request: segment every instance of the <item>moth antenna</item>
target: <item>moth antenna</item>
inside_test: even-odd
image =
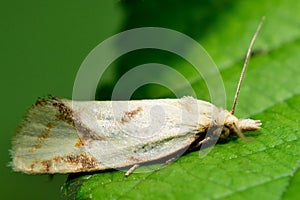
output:
[[[251,56],[251,52],[254,45],[254,43],[258,35],[263,24],[265,20],[265,16],[263,16],[260,22],[252,39],[250,44],[246,55],[245,60],[242,71],[240,77],[237,87],[232,108],[230,112],[232,114],[234,114],[236,105],[240,90],[242,82],[244,78],[247,67]]]

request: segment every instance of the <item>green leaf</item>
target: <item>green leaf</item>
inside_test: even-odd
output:
[[[300,15],[300,6],[297,0],[287,2],[283,0],[279,1],[265,0],[258,3],[251,1],[236,2],[229,4],[223,2],[224,10],[212,22],[205,34],[199,35],[199,40],[217,63],[220,68],[227,93],[229,110],[240,73],[244,55],[257,25],[262,15],[266,15],[266,22],[254,48],[264,53],[255,55],[251,60],[242,88],[235,116],[242,117],[249,117],[262,120],[263,128],[259,131],[248,133],[255,140],[251,142],[246,142],[239,139],[216,145],[206,157],[200,159],[199,152],[193,152],[183,156],[171,164],[159,170],[148,173],[135,173],[126,178],[123,171],[111,171],[70,177],[64,188],[65,195],[71,198],[86,199],[92,198],[99,199],[216,199],[296,199],[298,194],[298,187],[300,180],[300,130],[299,126],[300,112],[299,104],[300,100],[300,69],[298,65],[300,54],[300,23],[299,19]],[[187,73],[188,80],[194,80],[193,85],[205,99],[209,100],[209,94],[196,88],[205,84],[200,78],[193,79],[193,73]]]
[[[138,199],[142,198],[151,199],[157,198],[178,199],[182,198],[195,199],[209,199],[213,198],[222,199],[252,199],[256,197],[270,199],[277,199],[281,197],[285,197],[289,199],[297,197],[297,187],[300,180],[299,172],[300,162],[299,150],[300,144],[300,133],[299,122],[294,120],[299,118],[300,109],[296,106],[300,101],[300,94],[294,97],[276,105],[253,117],[256,119],[261,119],[264,124],[263,129],[250,135],[256,140],[249,142],[239,140],[225,144],[216,145],[208,155],[202,159],[199,158],[199,152],[193,152],[182,157],[167,167],[151,173],[135,173],[126,178],[123,171],[116,171],[84,176],[71,180],[66,187],[66,190],[79,190],[76,194],[79,199],[85,199],[92,197],[99,199]],[[82,185],[77,185],[79,181]]]

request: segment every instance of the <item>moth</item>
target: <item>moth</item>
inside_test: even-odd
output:
[[[85,172],[109,169],[128,168],[126,176],[133,172],[139,165],[160,161],[166,162],[181,155],[186,151],[196,149],[204,144],[219,138],[229,138],[235,136],[245,138],[242,132],[258,130],[261,126],[260,120],[244,119],[239,119],[233,115],[242,82],[254,43],[263,23],[263,18],[254,34],[247,52],[245,61],[238,85],[232,109],[229,111],[219,108],[208,102],[188,97],[177,99],[136,100],[126,101],[75,101],[53,97],[38,100],[27,112],[23,121],[19,126],[12,142],[12,160],[11,165],[14,171],[19,171],[29,174],[44,174]]]

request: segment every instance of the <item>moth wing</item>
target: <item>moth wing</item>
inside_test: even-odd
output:
[[[23,121],[16,131],[16,134],[12,142],[12,148],[11,153],[13,158],[11,163],[12,167],[15,171],[20,171],[31,174],[40,173],[64,173],[94,170],[104,168],[93,157],[87,154],[79,137],[77,129],[70,115],[70,110],[62,104],[59,100],[53,98],[46,100],[40,100],[28,110]]]
[[[77,102],[64,100],[65,104],[73,109],[78,121],[93,130],[92,136],[99,139],[93,140],[87,135],[81,135],[86,150],[100,163],[108,168],[119,168],[140,163],[150,162],[163,159],[171,156],[175,154],[183,154],[187,149],[199,136],[199,132],[204,132],[206,128],[212,120],[203,113],[210,112],[212,104],[200,102],[192,98],[185,98],[181,99],[136,100],[132,101],[113,101]],[[202,124],[198,124],[200,120]]]
[[[111,168],[120,168],[140,163],[150,162],[162,159],[175,154],[181,154],[197,139],[199,132],[204,132],[209,125],[211,104],[190,98],[129,101],[89,101],[81,102],[52,98],[45,100],[41,100],[29,109],[13,141],[12,154],[13,158],[12,165],[14,170],[29,173],[67,173],[100,170]]]

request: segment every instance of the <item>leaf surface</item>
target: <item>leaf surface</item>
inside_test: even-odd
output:
[[[82,199],[92,198],[99,199],[218,199],[297,199],[297,190],[300,180],[300,130],[299,126],[300,112],[300,69],[299,65],[300,49],[300,25],[299,16],[300,4],[295,0],[293,2],[264,0],[258,3],[251,1],[237,2],[229,5],[224,3],[230,7],[222,12],[212,23],[206,32],[199,37],[199,41],[207,50],[218,65],[223,78],[226,90],[228,110],[230,107],[240,73],[244,55],[260,19],[264,14],[267,18],[261,34],[259,35],[255,49],[258,53],[251,59],[242,88],[235,116],[242,117],[249,117],[262,120],[263,125],[261,130],[247,134],[255,140],[247,143],[239,139],[216,145],[206,157],[200,159],[199,152],[193,152],[183,156],[171,164],[159,170],[148,173],[135,173],[126,178],[123,171],[111,171],[72,178],[67,182],[64,190],[67,196]],[[194,76],[192,72],[187,74],[188,79],[192,81],[194,88],[205,87],[203,80]],[[204,100],[209,100],[209,93],[199,89]],[[165,96],[165,90],[156,90],[155,94],[159,96]]]

